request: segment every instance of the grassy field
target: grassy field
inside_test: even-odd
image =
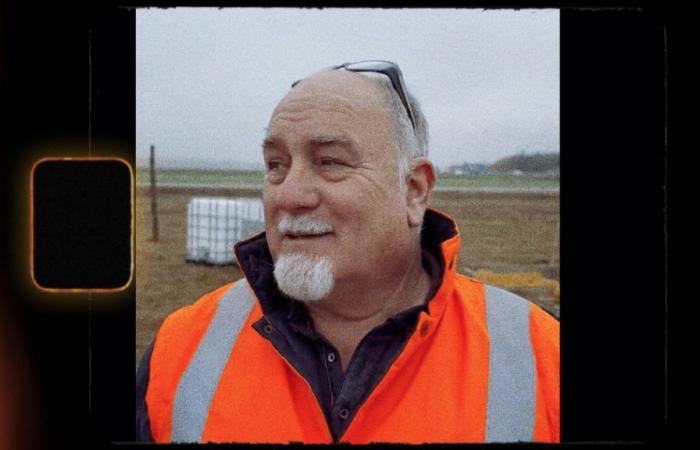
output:
[[[253,185],[262,185],[263,179],[262,171],[238,171],[179,169],[157,169],[156,174],[156,182],[166,184],[200,184],[230,186]],[[536,189],[554,190],[559,188],[559,179],[554,177],[511,176],[503,175],[453,176],[440,175],[437,180],[437,187],[454,187],[483,189],[487,188],[521,190]],[[150,184],[150,175],[148,170],[143,168],[136,168],[136,184]]]
[[[519,190],[536,189],[551,190],[559,188],[559,179],[554,177],[513,176],[503,175],[456,176],[451,176],[441,175],[437,177],[436,187],[488,188],[494,188]]]
[[[215,170],[177,169],[158,169],[156,172],[156,179],[157,183],[194,184],[249,185],[262,185],[263,179],[263,173],[259,171],[237,171]],[[143,168],[137,168],[136,173],[136,184],[146,184],[150,183],[150,174],[148,170]]]
[[[461,236],[461,248],[457,266],[461,272],[474,275],[494,284],[498,284],[541,304],[558,308],[559,254],[559,195],[555,193],[514,193],[436,192],[431,199],[431,206],[449,214],[457,221]],[[214,267],[185,263],[186,241],[186,213],[187,203],[191,196],[201,195],[261,197],[258,189],[197,189],[163,188],[158,193],[158,216],[160,227],[160,241],[150,242],[151,232],[150,197],[147,189],[137,189],[136,202],[136,261],[137,343],[136,356],[138,361],[165,317],[177,308],[192,303],[202,295],[242,276],[234,266]]]

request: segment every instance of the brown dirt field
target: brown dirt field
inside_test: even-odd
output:
[[[497,272],[540,272],[546,277],[559,281],[559,194],[456,192],[435,192],[431,199],[430,206],[449,214],[457,221],[461,236],[461,246],[458,266],[463,273],[481,269]],[[158,242],[150,241],[151,233],[150,195],[148,189],[138,188],[136,198],[136,356],[137,363],[165,317],[176,309],[192,303],[204,294],[242,276],[234,266],[205,266],[185,263],[186,209],[190,196],[211,195],[230,197],[241,196],[260,197],[259,191],[226,189],[159,189],[157,198],[160,238]],[[550,304],[557,301],[547,289],[528,291],[512,290],[539,303]]]

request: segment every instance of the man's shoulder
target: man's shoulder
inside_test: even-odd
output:
[[[242,279],[234,282],[228,283],[203,295],[193,303],[175,310],[166,317],[161,326],[158,332],[157,339],[164,340],[171,336],[194,330],[207,324],[216,311],[219,299],[235,285],[246,280]]]
[[[217,300],[237,282],[231,282],[217,288],[201,296],[194,302],[188,305],[179,308],[170,314],[166,320],[172,318],[177,318],[181,316],[196,315],[201,313],[216,306]]]
[[[502,302],[508,302],[512,304],[522,304],[522,302],[531,303],[527,299],[507,290],[503,288],[488,284],[472,276],[465,274],[457,273],[456,279],[457,281],[457,285],[461,290],[470,292],[483,298],[495,298]]]
[[[521,317],[523,322],[527,324],[527,332],[533,346],[538,349],[543,349],[548,353],[554,352],[558,353],[559,348],[560,328],[559,321],[534,302],[500,287],[484,284],[485,300],[488,304],[487,308],[495,321],[504,321],[512,324],[514,318]]]
[[[455,284],[459,291],[463,293],[469,293],[475,295],[479,295],[483,294],[484,284],[483,282],[469,275],[461,273],[456,273],[455,280]]]
[[[559,321],[537,304],[530,300],[504,288],[485,283],[480,280],[464,274],[457,274],[457,285],[461,293],[484,301],[488,300],[503,306],[506,309],[519,307],[520,308],[526,308],[532,321],[540,327],[550,329],[559,327]]]

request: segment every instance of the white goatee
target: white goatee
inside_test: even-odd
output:
[[[334,282],[331,260],[326,257],[311,256],[301,253],[281,254],[274,265],[274,276],[281,291],[290,297],[305,302],[317,301],[327,296],[333,288]],[[281,235],[304,236],[322,235],[333,231],[332,225],[320,219],[307,215],[297,215],[283,214],[277,225],[277,230]]]
[[[334,284],[334,279],[330,259],[325,257],[316,257],[295,253],[281,255],[276,261],[273,274],[281,291],[290,297],[303,302],[314,302],[324,298],[332,291]]]

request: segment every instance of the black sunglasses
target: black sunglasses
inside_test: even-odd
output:
[[[415,118],[407,98],[405,85],[401,70],[397,64],[389,61],[377,60],[370,60],[351,63],[345,63],[338,65],[329,67],[328,70],[334,70],[343,69],[355,72],[371,72],[385,74],[390,80],[408,114],[410,120],[415,131],[416,128]],[[292,88],[296,86],[302,80],[298,80],[292,84]]]

